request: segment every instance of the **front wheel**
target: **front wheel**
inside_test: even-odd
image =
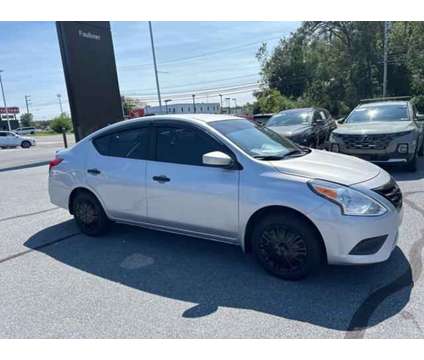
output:
[[[25,141],[22,142],[21,145],[22,148],[29,148],[31,147],[31,143],[30,142],[25,140]]]
[[[72,203],[73,212],[75,220],[82,233],[91,236],[99,236],[105,234],[109,228],[110,221],[104,211],[102,206],[95,196],[86,192],[78,193]]]
[[[288,213],[281,213],[268,216],[262,219],[255,227],[253,233],[253,251],[258,261],[266,271],[278,277],[288,280],[299,280],[306,277],[320,266],[322,258],[322,252],[318,236],[311,225],[305,220],[296,215]]]

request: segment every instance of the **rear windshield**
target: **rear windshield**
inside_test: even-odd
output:
[[[293,125],[306,124],[311,122],[312,118],[312,111],[308,110],[289,110],[281,112],[275,115],[270,118],[266,125],[269,126],[278,126]]]
[[[351,113],[346,120],[346,123],[378,122],[403,121],[409,121],[408,113],[408,109],[406,104],[392,104],[390,105],[381,105],[361,107],[355,109]]]

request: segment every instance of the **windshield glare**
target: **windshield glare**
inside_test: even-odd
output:
[[[307,124],[311,122],[312,116],[312,112],[304,110],[288,110],[277,114],[271,117],[269,121],[267,122],[267,126],[279,126],[292,125]]]
[[[385,105],[360,107],[352,111],[352,112],[346,120],[346,123],[378,122],[395,121],[408,121],[408,112],[407,105],[403,104],[397,104],[395,105]]]
[[[209,125],[218,131],[250,155],[254,157],[273,156],[283,157],[287,154],[291,152],[299,149],[296,145],[289,140],[280,136],[276,133],[269,129],[256,126],[255,124],[247,120],[242,119],[236,120],[222,120],[209,123]]]

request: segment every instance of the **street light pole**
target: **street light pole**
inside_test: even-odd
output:
[[[192,94],[193,104],[193,112],[196,113],[196,109],[195,98],[195,94]]]
[[[158,75],[158,74],[155,51],[153,35],[152,30],[152,26],[151,21],[148,22],[149,26],[149,30],[151,43],[152,52],[154,67],[156,83],[158,100],[159,103],[160,113],[162,113],[162,104],[160,90]]]
[[[220,100],[220,113],[222,113],[222,109],[223,105],[222,99],[223,95],[221,94],[219,94]]]
[[[163,102],[165,102],[166,112],[168,115],[168,102],[172,101],[172,99],[167,99]]]
[[[386,20],[384,23],[384,58],[383,77],[383,97],[386,97],[387,89],[387,72],[388,52],[388,30],[389,24]]]
[[[231,112],[231,98],[228,97],[224,99],[228,102],[228,114],[232,113]]]
[[[10,122],[8,110],[6,100],[3,84],[1,74],[3,71],[4,70],[0,70],[0,82],[2,93],[3,101],[5,109],[5,113],[7,121],[8,126],[8,130],[11,131],[11,127]]]
[[[57,97],[59,102],[60,110],[60,114],[63,114],[63,110],[61,98],[61,94],[57,94]]]
[[[237,113],[237,99],[235,98],[231,99],[234,101],[235,106],[235,110]]]

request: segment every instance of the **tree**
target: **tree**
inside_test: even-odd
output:
[[[281,111],[287,109],[295,108],[298,104],[296,102],[286,97],[281,95],[279,91],[274,89],[270,90],[269,89],[265,89],[254,94],[258,100],[253,104],[253,113],[273,113]]]
[[[33,115],[30,113],[26,113],[22,115],[21,114],[20,120],[21,126],[24,127],[28,127],[33,126]]]
[[[327,108],[335,115],[344,114],[357,105],[360,99],[382,96],[383,66],[384,22],[359,22],[337,21],[304,22],[300,28],[288,37],[282,40],[270,55],[263,44],[260,48],[257,55],[261,65],[262,84],[265,89],[278,90],[281,95],[293,99],[301,98],[304,102]],[[424,92],[424,22],[392,22],[389,34],[389,52],[387,96],[422,96]]]
[[[136,106],[135,100],[128,97],[126,97],[122,96],[121,99],[122,105],[123,103],[123,108],[124,114],[125,116],[129,116],[130,111],[137,107]]]
[[[59,133],[65,133],[71,130],[72,129],[72,125],[71,118],[65,113],[64,113],[50,121],[50,127],[54,132]]]

